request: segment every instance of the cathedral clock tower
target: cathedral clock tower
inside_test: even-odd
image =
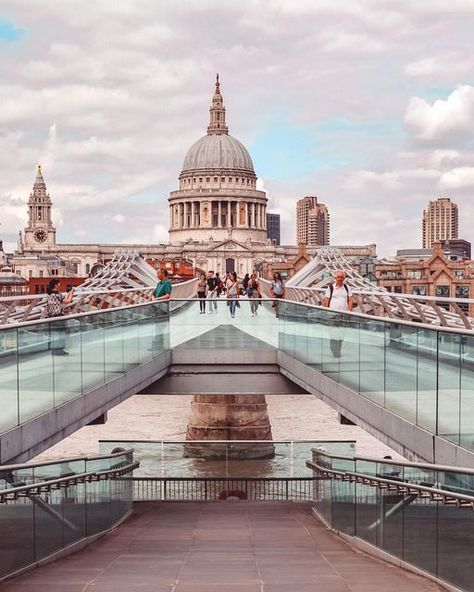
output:
[[[56,230],[52,224],[51,215],[52,200],[47,192],[41,169],[41,165],[38,165],[36,178],[28,200],[28,223],[24,230],[24,247],[25,251],[44,251],[56,244]]]

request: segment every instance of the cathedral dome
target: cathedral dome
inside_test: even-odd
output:
[[[250,156],[244,145],[238,140],[232,136],[225,133],[219,134],[209,134],[201,138],[191,146],[185,157],[182,169],[182,173],[189,172],[196,170],[203,170],[214,169],[246,171],[255,174],[253,164]]]

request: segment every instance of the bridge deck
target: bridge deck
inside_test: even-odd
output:
[[[294,589],[300,592],[368,592],[382,589],[386,592],[436,591],[440,589],[435,583],[354,551],[339,538],[328,531],[312,516],[310,504],[278,502],[227,502],[214,503],[149,503],[136,505],[136,514],[126,523],[80,552],[18,578],[0,587],[1,592],[93,592],[126,592],[289,592]]]

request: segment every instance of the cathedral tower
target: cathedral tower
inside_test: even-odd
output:
[[[24,230],[24,249],[27,251],[43,251],[56,244],[56,230],[52,223],[51,214],[52,201],[47,191],[44,179],[42,175],[41,166],[38,164],[36,178],[28,200],[28,223]]]

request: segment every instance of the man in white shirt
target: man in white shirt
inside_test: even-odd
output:
[[[337,271],[335,275],[335,282],[329,285],[326,290],[323,302],[323,307],[329,308],[334,311],[349,312],[353,310],[353,297],[351,288],[345,282],[345,275],[343,271]],[[340,358],[343,338],[342,331],[342,327],[332,327],[330,343],[331,352],[335,358]]]

